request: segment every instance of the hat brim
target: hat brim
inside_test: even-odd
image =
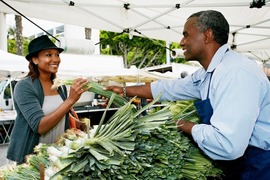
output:
[[[52,49],[57,49],[59,52],[60,53],[64,51],[64,49],[60,48],[56,48],[55,46],[53,47],[49,47],[33,52],[32,52],[27,55],[26,54],[26,58],[29,62],[30,60],[34,54],[35,54],[43,50]]]

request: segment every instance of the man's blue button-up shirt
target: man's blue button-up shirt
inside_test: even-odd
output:
[[[209,98],[213,109],[213,114],[210,121],[211,125],[199,124],[192,127],[192,136],[202,150],[210,157],[217,160],[230,160],[235,159],[243,155],[245,150],[249,145],[261,148],[261,149],[270,150],[270,84],[268,79],[264,73],[255,61],[233,51],[227,51],[229,45],[223,45],[215,54],[207,70],[201,68],[191,75],[184,78],[168,81],[161,80],[151,83],[151,90],[154,98],[162,91],[162,96],[160,100],[167,100],[174,101],[179,100],[206,99],[208,88],[210,88]],[[209,87],[210,75],[213,70],[214,71]]]

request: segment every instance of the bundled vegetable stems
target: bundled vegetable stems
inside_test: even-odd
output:
[[[125,102],[107,122],[103,122],[107,111],[105,111],[98,127],[94,128],[87,133],[74,129],[69,130],[54,144],[49,145],[39,144],[35,149],[35,154],[27,156],[27,163],[13,167],[13,169],[3,169],[0,173],[3,179],[39,179],[39,165],[41,161],[45,167],[45,179],[102,179],[106,180],[115,179],[142,179],[146,180],[161,179],[206,179],[209,177],[219,177],[222,172],[220,169],[216,168],[214,162],[203,155],[190,139],[176,129],[175,120],[184,117],[193,121],[198,121],[193,107],[190,102],[186,101],[174,103],[169,103],[160,110],[154,111],[142,117],[142,112],[150,109],[158,101],[158,97],[138,111],[131,102]],[[112,93],[109,102],[108,107],[115,102],[116,94]]]
[[[120,96],[111,91],[106,91],[102,90],[105,88],[102,85],[94,81],[91,81],[84,87],[85,89],[90,87],[89,91],[100,95],[107,98],[110,98],[112,94],[115,94],[115,98],[113,103],[117,106],[120,107],[124,105],[124,104],[128,102],[125,98],[123,98]],[[74,80],[70,79],[67,80],[61,79],[56,78],[55,80],[54,78],[54,83],[52,87],[52,89],[56,89],[61,86],[64,85],[72,85]]]

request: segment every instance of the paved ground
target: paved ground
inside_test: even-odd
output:
[[[6,164],[7,163],[6,154],[7,152],[8,144],[4,145],[0,145],[0,167]]]

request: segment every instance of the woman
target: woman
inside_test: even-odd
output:
[[[70,88],[70,92],[68,98],[60,87],[58,90],[50,88],[53,84],[53,80],[56,76],[61,60],[59,55],[63,50],[62,48],[58,48],[45,34],[31,41],[28,47],[29,54],[25,57],[29,62],[29,71],[27,76],[16,84],[14,91],[14,103],[17,115],[12,132],[7,154],[7,158],[20,164],[25,161],[25,156],[32,153],[35,146],[39,143],[54,143],[60,135],[64,133],[69,127],[69,123],[67,114],[76,101],[80,98],[81,94],[89,89],[83,89],[83,86],[87,84],[87,80],[80,78],[76,79]]]

